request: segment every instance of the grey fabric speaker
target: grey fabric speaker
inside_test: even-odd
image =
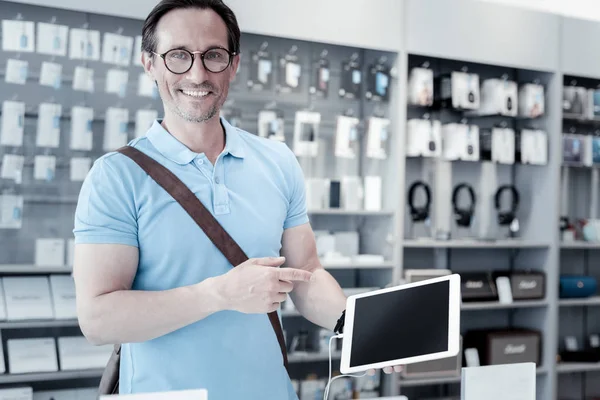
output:
[[[531,330],[521,329],[515,329],[511,330],[480,330],[470,331],[465,334],[464,348],[476,348],[479,354],[481,365],[491,365],[517,363],[533,362],[540,366],[541,360],[541,343],[542,337],[540,332]]]

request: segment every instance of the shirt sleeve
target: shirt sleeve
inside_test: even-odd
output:
[[[119,174],[113,163],[113,156],[104,156],[96,162],[82,185],[75,214],[74,229],[75,243],[116,244],[123,244],[138,247],[137,222],[137,215],[131,185],[127,185],[124,181],[124,174]]]
[[[284,229],[286,229],[301,225],[309,222],[307,211],[306,202],[305,181],[302,169],[297,159],[291,150],[286,146],[288,154],[289,163],[289,167],[286,173],[286,179],[290,184],[290,191],[288,212],[284,224]]]

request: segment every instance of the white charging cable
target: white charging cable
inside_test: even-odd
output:
[[[343,338],[343,334],[338,334],[330,337],[329,344],[329,373],[328,382],[324,391],[324,400],[328,400],[328,397],[331,384],[336,379],[344,377],[353,377],[358,378],[366,376],[367,372],[361,375],[341,375],[337,376],[332,379],[332,344],[334,339],[339,339]]]

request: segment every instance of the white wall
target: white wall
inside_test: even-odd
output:
[[[499,3],[514,6],[526,8],[553,13],[560,15],[577,18],[600,21],[600,1],[596,0],[479,0],[479,1]]]
[[[241,28],[245,32],[279,36],[312,41],[394,51],[400,50],[402,43],[402,0],[226,0],[238,17]],[[144,18],[159,0],[12,0],[24,3],[140,19]]]

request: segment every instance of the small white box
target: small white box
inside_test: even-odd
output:
[[[320,178],[307,178],[305,181],[306,190],[307,208],[309,211],[316,210],[320,210],[325,208],[326,201],[328,198],[327,193],[328,187],[327,180]]]
[[[521,163],[525,164],[540,165],[546,165],[548,161],[548,138],[546,132],[539,130],[529,130],[525,129],[521,131],[520,139],[521,143]]]
[[[55,391],[41,391],[33,393],[33,400],[80,400],[78,396],[77,390],[57,390]]]
[[[474,161],[478,161],[480,157],[480,148],[479,127],[476,125],[470,125],[455,123],[447,124],[442,127],[443,147],[443,159],[451,161],[455,160]]]
[[[492,161],[494,161],[503,164],[514,164],[515,160],[515,134],[513,129],[507,128],[492,128]]]
[[[514,364],[510,364],[462,368],[461,391],[461,400],[478,400],[482,399],[493,400],[504,400],[508,399],[523,400],[536,400],[536,367],[535,363],[518,363]]]
[[[189,390],[175,391],[151,393],[130,394],[122,395],[114,395],[100,396],[98,400],[113,400],[117,399],[138,400],[208,400],[208,392],[204,389],[199,389],[197,390]]]
[[[545,104],[544,87],[541,85],[528,83],[521,86],[519,90],[519,115],[525,117],[536,118],[545,114]]]
[[[363,190],[362,183],[360,177],[356,176],[344,176],[341,180],[341,205],[342,209],[347,210],[352,210],[354,211],[362,209],[363,199]]]
[[[434,84],[434,77],[433,70],[424,68],[413,68],[410,73],[408,87],[408,104],[420,106],[430,106],[433,104]]]
[[[382,208],[382,181],[381,176],[366,176],[364,179],[365,205],[364,203],[365,210],[370,211],[380,211]]]
[[[464,139],[465,146],[463,148],[463,153],[461,159],[465,161],[478,161],[480,157],[480,150],[479,127],[476,125],[469,125],[465,132],[462,132],[466,135]]]
[[[66,265],[69,267],[73,267],[74,263],[74,259],[75,241],[73,238],[67,240],[67,254]]]
[[[5,320],[7,319],[7,315],[5,298],[4,287],[3,278],[0,278],[0,320]],[[0,348],[2,347],[1,345]]]
[[[0,400],[33,400],[33,389],[30,387],[24,387],[20,388],[0,389]]]
[[[293,148],[295,155],[303,157],[316,157],[318,154],[319,128],[321,121],[321,113],[302,111],[298,111],[295,115],[295,120],[293,142]]]
[[[260,137],[268,138],[279,141],[285,141],[285,137],[284,122],[283,116],[275,110],[261,110],[258,115],[258,133]]]
[[[58,348],[61,370],[78,370],[87,369],[104,368],[109,360],[115,346],[110,345],[96,346],[88,342],[86,338],[82,336],[74,337],[62,337],[58,338]]]
[[[342,231],[334,233],[335,241],[335,248],[336,252],[346,257],[353,257],[359,255],[359,237],[358,232],[354,231],[347,231],[345,232]]]
[[[318,380],[305,380],[301,382],[300,387],[300,393],[299,400],[310,400],[319,399],[324,397],[324,392],[326,385],[326,381],[322,379]]]
[[[54,314],[51,299],[48,277],[4,277],[3,282],[6,301],[7,319],[10,320],[54,319]]]
[[[76,298],[75,286],[73,277],[69,275],[50,275],[50,281],[55,317],[57,319],[77,319]]]
[[[41,372],[51,372],[58,371],[58,368],[55,338],[43,338],[39,339],[11,339],[7,340],[7,345],[9,368],[10,374]]]
[[[372,117],[368,121],[367,143],[366,156],[369,158],[382,160],[387,158],[388,140],[390,136],[389,130],[390,130],[391,121],[387,119]]]
[[[443,100],[451,99],[452,106],[454,109],[465,110],[477,110],[480,106],[480,93],[479,76],[476,74],[454,71],[450,76],[444,77],[441,80],[440,94]]]
[[[35,262],[35,266],[46,267],[63,267],[65,264],[65,240],[58,238],[45,238],[43,239],[36,239]]]
[[[438,157],[442,155],[442,127],[440,121],[433,121],[421,119],[412,119],[408,121],[407,144],[407,156],[412,157],[422,156],[425,157]]]
[[[98,389],[96,388],[85,388],[83,389],[78,389],[76,390],[77,394],[77,400],[97,400],[98,398]]]
[[[516,116],[518,112],[518,86],[516,82],[507,80],[493,78],[484,80],[481,89],[481,106],[477,114],[486,115]]]

